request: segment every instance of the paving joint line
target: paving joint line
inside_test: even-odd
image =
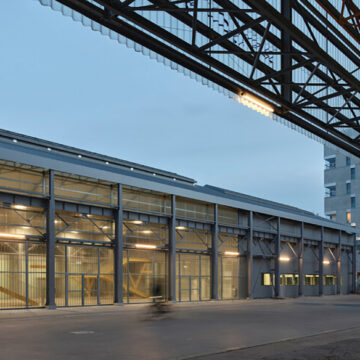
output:
[[[218,355],[236,351],[250,349],[270,345],[277,344],[289,341],[301,340],[321,335],[339,332],[343,332],[358,329],[360,329],[360,326],[355,326],[347,328],[339,329],[335,329],[327,330],[309,335],[297,337],[282,338],[282,339],[274,341],[270,341],[258,344],[248,346],[244,346],[234,347],[227,348],[213,352],[201,353],[180,357],[170,358],[173,360],[187,360],[200,358],[208,356]]]

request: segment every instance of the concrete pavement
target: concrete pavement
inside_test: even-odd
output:
[[[145,321],[147,306],[141,305],[132,305],[84,308],[66,308],[55,310],[18,310],[0,312],[0,340],[1,358],[39,360],[78,359],[154,359],[219,358],[225,354],[237,351],[242,348],[321,334],[325,332],[333,333],[345,329],[355,329],[360,327],[360,295],[349,295],[277,300],[262,300],[223,302],[212,302],[197,304],[176,304],[171,318],[154,321]]]

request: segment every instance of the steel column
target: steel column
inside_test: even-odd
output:
[[[252,291],[252,284],[253,262],[253,212],[251,211],[249,212],[248,225],[248,229],[247,250],[247,296],[250,300],[253,296]]]
[[[336,294],[340,294],[341,292],[341,250],[342,234],[341,230],[339,230],[339,234],[338,243],[336,249]]]
[[[212,253],[211,264],[212,262],[211,271],[211,298],[215,300],[219,299],[218,298],[218,204],[214,204],[214,223],[212,229]]]
[[[171,217],[169,220],[169,241],[168,262],[168,299],[173,302],[176,302],[176,196],[172,194],[171,199]]]
[[[353,246],[352,266],[352,291],[355,293],[357,290],[357,274],[356,270],[357,270],[356,264],[357,260],[357,253],[356,234],[354,234],[353,237],[354,237]]]
[[[115,286],[114,303],[119,305],[123,305],[123,217],[122,194],[122,184],[118,184],[117,189],[118,189],[117,208],[115,212],[115,243],[114,264]]]
[[[304,243],[304,222],[301,222],[301,237],[299,238],[298,249],[298,274],[299,278],[298,289],[298,296],[303,296],[303,263]]]
[[[282,30],[281,35],[281,46],[283,54],[281,56],[281,69],[290,69],[292,65],[292,59],[290,54],[292,50],[291,42],[291,38],[289,32]],[[285,100],[291,103],[292,101],[292,71],[287,71],[282,77],[281,94]],[[281,0],[281,12],[285,19],[289,20],[291,23],[292,17],[292,0]]]
[[[277,299],[280,295],[280,246],[280,217],[277,217],[277,234],[275,240],[275,289],[275,296]]]
[[[322,296],[323,294],[323,259],[324,241],[324,228],[322,225],[321,230],[321,237],[318,247],[319,245],[319,254],[318,259],[319,257],[319,281],[318,285],[319,291],[319,296]]]
[[[49,170],[48,186],[49,192],[47,211],[47,217],[46,221],[47,233],[46,260],[46,306],[50,309],[56,309],[55,298],[55,236],[55,205],[54,182],[54,170]]]

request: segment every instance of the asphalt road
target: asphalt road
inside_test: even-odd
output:
[[[350,295],[278,300],[262,300],[192,304],[176,304],[170,318],[153,321],[146,320],[147,306],[137,305],[114,306],[97,308],[73,308],[53,310],[17,310],[0,312],[0,359],[54,360],[63,359],[71,360],[130,359],[188,359],[193,358],[208,359],[226,359],[225,354],[231,354],[231,358],[251,358],[236,355],[238,351],[244,351],[244,348],[258,345],[275,344],[271,349],[288,340],[308,341],[300,338],[317,335],[325,337],[346,329],[357,331],[360,326],[360,295]]]

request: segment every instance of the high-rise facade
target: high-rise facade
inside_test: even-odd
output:
[[[325,215],[334,221],[341,223],[347,223],[354,227],[360,226],[360,160],[337,149],[324,146],[324,153],[325,166],[324,175],[325,199]]]

